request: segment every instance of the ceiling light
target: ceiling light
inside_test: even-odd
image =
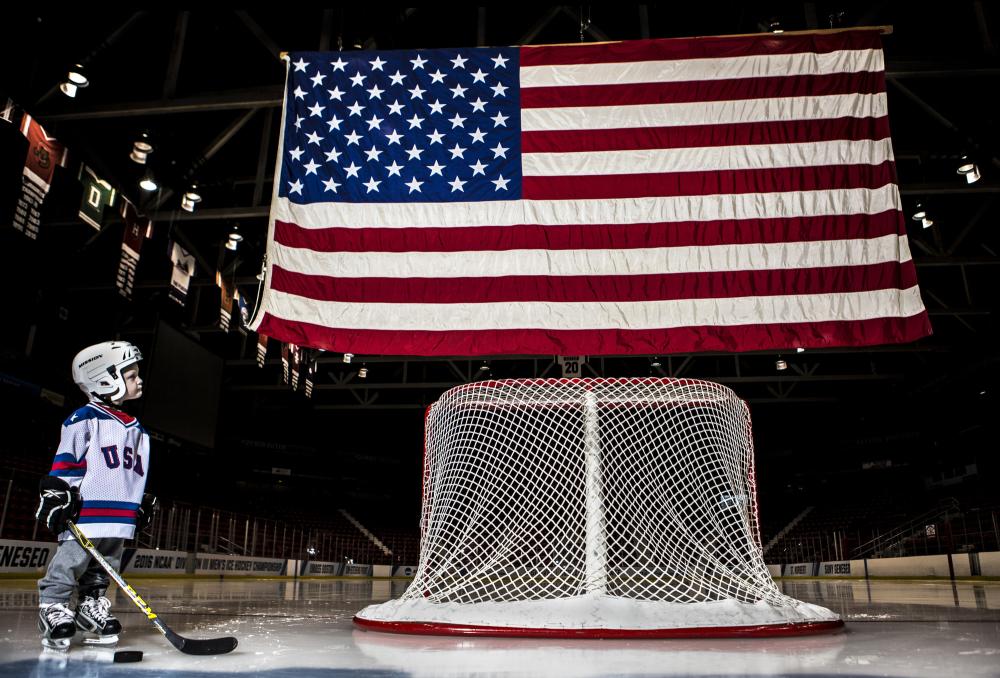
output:
[[[927,213],[920,202],[915,204],[915,210],[911,216],[912,220],[921,221],[927,218]]]
[[[970,159],[969,156],[962,156],[959,166],[956,170],[958,174],[965,176],[967,183],[972,184],[979,180],[981,176],[979,169],[975,162]]]
[[[806,349],[802,347],[797,347],[796,350],[797,353],[804,353]]]
[[[780,34],[784,32],[784,30],[779,19],[772,19],[769,23],[769,31],[776,34]]]
[[[240,242],[242,242],[244,238],[238,229],[238,224],[234,224],[227,238],[226,248],[231,250],[236,251]]]
[[[922,225],[924,229],[929,228],[934,225],[934,221],[933,220],[928,218],[924,218],[923,220],[922,218]]]
[[[777,371],[783,371],[787,369],[789,364],[784,360],[779,358],[775,363],[775,367]]]
[[[82,65],[76,64],[70,68],[65,81],[60,84],[60,90],[67,96],[74,99],[79,89],[89,86],[89,81],[84,72]]]
[[[490,368],[488,362],[484,361],[480,367],[479,368],[479,372],[489,371]]]
[[[366,379],[368,375],[368,369],[365,367],[361,367],[358,372],[358,377],[361,379]]]
[[[353,353],[344,353],[343,356],[343,362],[346,363],[351,363],[352,359],[353,359],[354,355]]]
[[[658,357],[659,356],[654,356],[652,360],[650,362],[650,366],[653,368],[658,368],[662,366],[662,364]]]
[[[154,149],[150,141],[149,133],[143,131],[133,144],[133,149],[129,157],[138,164],[146,164],[149,155]]]
[[[67,78],[69,81],[81,88],[89,86],[89,80],[86,76],[82,64],[76,64],[69,69]]]
[[[188,212],[194,212],[197,203],[201,202],[202,198],[197,188],[197,184],[192,184],[188,190],[183,194],[181,204],[182,209]]]
[[[146,171],[138,185],[145,191],[150,192],[158,190],[158,185],[150,169]]]

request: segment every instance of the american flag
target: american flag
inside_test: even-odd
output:
[[[837,33],[656,40],[591,45],[290,54],[269,235],[266,288],[252,327],[281,341],[356,354],[437,355],[536,354],[642,354],[718,350],[734,351],[907,342],[931,333],[909,252],[889,133],[881,41],[877,31],[859,30]]]

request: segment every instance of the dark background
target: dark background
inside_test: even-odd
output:
[[[64,417],[84,400],[70,380],[70,359],[81,347],[116,336],[135,342],[147,355],[148,396],[132,408],[156,435],[150,487],[164,497],[274,515],[299,509],[317,515],[339,506],[379,512],[412,528],[418,517],[423,410],[450,386],[483,377],[561,376],[552,356],[489,357],[486,371],[481,358],[407,359],[391,356],[359,356],[348,365],[337,355],[320,354],[313,399],[282,385],[278,348],[272,345],[266,367],[256,367],[254,334],[217,329],[219,297],[213,274],[226,233],[237,223],[247,239],[225,265],[245,295],[254,299],[264,246],[283,74],[279,50],[431,47],[579,42],[582,16],[591,20],[583,38],[589,41],[761,32],[777,17],[788,30],[860,25],[892,25],[884,40],[891,125],[905,210],[923,201],[936,223],[930,230],[908,220],[914,257],[935,335],[913,344],[862,349],[829,349],[784,356],[791,368],[776,372],[775,353],[674,355],[651,368],[649,356],[590,358],[584,376],[683,376],[721,381],[749,401],[753,414],[762,515],[767,526],[807,502],[854,502],[877,496],[927,504],[946,494],[983,508],[997,505],[997,377],[998,157],[997,108],[990,104],[997,81],[997,7],[985,2],[930,3],[709,2],[602,6],[366,7],[348,9],[148,11],[73,9],[7,10],[0,33],[6,58],[0,64],[0,102],[10,95],[71,150],[71,170],[58,170],[44,208],[41,238],[32,242],[9,227],[27,143],[14,127],[0,123],[0,287],[3,297],[0,346],[1,461],[14,468],[48,465]],[[122,232],[121,220],[109,219],[100,234],[75,217],[81,194],[74,169],[82,159],[154,218],[155,236],[144,244],[133,301],[121,299],[114,287]],[[176,239],[197,254],[198,269],[185,307],[168,300],[170,239]],[[162,188],[142,196],[136,184],[143,168],[127,159],[134,138],[148,129],[156,148],[150,160]],[[68,100],[56,88],[73,62],[85,62],[92,85]],[[193,215],[179,210],[179,195],[191,179],[199,181],[204,200]],[[954,172],[959,156],[973,153],[984,178],[971,186]],[[40,388],[65,396],[56,405]],[[199,347],[174,348],[184,336]],[[365,381],[356,372],[362,364],[371,371]]]

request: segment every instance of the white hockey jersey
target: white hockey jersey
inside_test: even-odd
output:
[[[132,538],[135,530],[137,511],[141,503],[149,467],[149,445],[148,434],[134,417],[96,402],[91,402],[77,410],[64,422],[60,442],[50,473],[63,479],[70,485],[79,488],[82,504],[77,524],[89,538],[115,537]],[[58,536],[60,541],[73,539],[68,529]]]

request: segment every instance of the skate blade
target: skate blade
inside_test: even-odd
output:
[[[56,639],[42,638],[41,643],[44,649],[63,651],[68,650],[70,646],[71,640],[70,638]]]
[[[116,644],[119,640],[119,635],[108,635],[104,636],[88,637],[83,639],[83,644],[92,645],[103,646]]]

